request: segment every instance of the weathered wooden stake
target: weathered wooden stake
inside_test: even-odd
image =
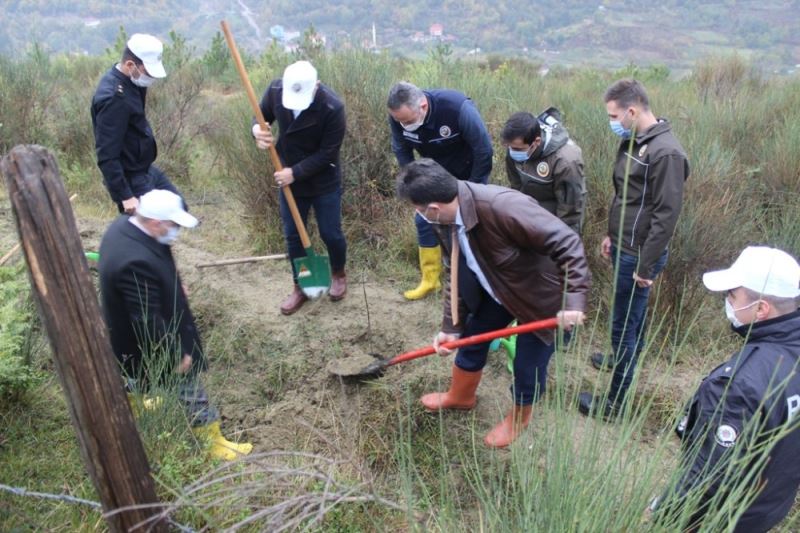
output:
[[[101,500],[111,531],[129,531],[136,528],[162,530],[166,527],[150,519],[160,511],[146,456],[126,396],[104,324],[73,214],[53,155],[42,146],[27,145],[14,147],[0,162],[0,169],[5,178],[38,309],[50,341],[57,371],[66,396],[72,420],[77,433],[83,459]],[[108,514],[113,510],[132,507],[122,512]]]

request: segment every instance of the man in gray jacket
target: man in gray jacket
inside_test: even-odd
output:
[[[511,187],[533,197],[541,206],[560,218],[580,235],[583,220],[586,190],[585,186],[584,165],[581,148],[569,137],[568,132],[561,122],[559,109],[551,107],[536,117],[527,112],[514,113],[507,121],[502,132],[503,143],[507,148],[506,159],[506,173]]]
[[[689,175],[689,167],[685,151],[672,133],[670,123],[665,119],[656,117],[651,110],[645,88],[635,79],[623,79],[612,84],[604,94],[611,130],[621,138],[613,171],[614,195],[609,213],[608,233],[601,245],[601,254],[610,261],[616,275],[611,341],[613,352],[609,357],[597,353],[592,356],[592,363],[596,368],[612,367],[614,372],[608,396],[604,399],[594,397],[589,393],[580,393],[579,410],[584,414],[596,412],[606,419],[617,415],[629,389],[645,335],[645,319],[650,288],[667,261],[667,247],[675,229],[682,206],[684,184]]]

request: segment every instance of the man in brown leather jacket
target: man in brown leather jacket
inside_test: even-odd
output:
[[[439,345],[463,335],[469,336],[505,327],[514,319],[522,323],[558,316],[562,327],[567,330],[583,322],[590,281],[590,275],[580,237],[560,220],[525,194],[502,187],[459,181],[432,159],[421,159],[404,166],[397,179],[398,196],[412,204],[420,215],[433,224],[439,239],[451,260],[445,266],[444,313],[441,331],[433,341],[439,355],[448,355],[453,352]],[[518,336],[512,391],[514,403],[506,418],[486,435],[485,442],[490,447],[507,447],[529,423],[533,404],[544,391],[548,362],[555,349],[555,331],[541,331]],[[421,400],[427,410],[472,409],[476,403],[476,392],[487,357],[489,343],[461,348],[455,358],[450,389],[445,393],[426,394]],[[450,273],[453,259],[458,263],[457,287],[450,287]]]

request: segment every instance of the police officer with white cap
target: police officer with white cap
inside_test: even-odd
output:
[[[97,163],[102,173],[106,187],[121,213],[134,214],[140,196],[153,189],[163,189],[179,194],[175,187],[161,170],[153,164],[157,155],[157,145],[152,129],[145,115],[145,105],[148,88],[158,79],[164,78],[166,74],[162,61],[163,46],[160,40],[151,35],[136,33],[128,41],[120,62],[113,66],[101,79],[92,100],[91,113],[95,139]]]
[[[766,531],[781,521],[791,510],[800,482],[800,433],[797,429],[800,418],[800,376],[797,372],[800,358],[800,312],[797,307],[800,294],[800,266],[794,258],[779,249],[753,246],[745,249],[729,269],[705,273],[703,281],[708,290],[725,293],[725,312],[735,332],[745,339],[744,346],[703,380],[691,400],[687,416],[676,429],[683,439],[682,470],[678,485],[653,506],[658,521],[669,524],[677,530],[696,530],[704,522],[714,530],[725,524],[707,523],[724,504],[737,500],[732,508],[746,507],[736,521],[733,531],[742,532]]]

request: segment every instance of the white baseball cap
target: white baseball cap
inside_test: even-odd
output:
[[[784,251],[774,248],[758,246],[746,247],[729,269],[709,272],[703,275],[703,283],[710,291],[727,291],[740,287],[744,287],[760,294],[784,298],[795,298],[800,296],[800,266],[796,260]]]
[[[290,65],[285,69],[283,77],[282,105],[286,108],[292,110],[301,111],[307,109],[311,104],[313,100],[317,81],[317,71],[309,61],[299,61]]]
[[[163,221],[169,220],[181,226],[190,228],[194,227],[198,224],[198,220],[193,216],[183,209],[183,201],[180,196],[170,191],[164,190],[154,189],[143,195],[139,198],[139,204],[136,210],[137,215],[156,220]]]
[[[162,62],[163,45],[159,39],[151,35],[147,34],[136,33],[130,37],[127,43],[127,48],[141,60],[148,74],[154,78],[163,78],[167,75]]]

